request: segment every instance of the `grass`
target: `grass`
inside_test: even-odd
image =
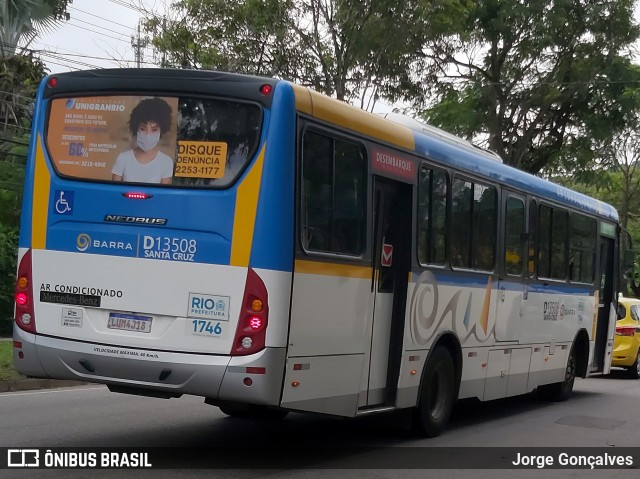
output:
[[[13,369],[13,345],[12,341],[0,341],[0,381],[14,380],[19,379],[24,377]]]

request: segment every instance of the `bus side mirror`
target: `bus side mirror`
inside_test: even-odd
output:
[[[624,254],[623,265],[623,271],[628,272],[632,270],[634,266],[635,262],[635,252],[632,250],[625,250]]]

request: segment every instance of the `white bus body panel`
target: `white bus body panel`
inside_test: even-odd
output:
[[[85,289],[86,295],[95,292],[93,288],[109,291],[102,295],[100,307],[85,307],[66,304],[35,301],[35,311],[37,333],[69,339],[126,347],[145,348],[187,352],[229,354],[235,333],[244,292],[247,268],[192,263],[170,262],[148,259],[40,250],[32,250],[34,296],[36,300],[43,291],[66,293],[76,287]],[[194,294],[227,299],[228,311],[217,322],[222,329],[221,334],[206,336],[194,333],[193,320],[202,319],[204,315],[189,313],[190,297]],[[153,318],[150,333],[109,329],[107,325],[110,313],[129,313]],[[70,308],[78,311],[79,321],[65,321]]]
[[[421,375],[434,341],[444,332],[453,332],[461,342],[463,364],[459,398],[476,397],[483,401],[531,392],[536,386],[563,381],[569,351],[578,331],[583,328],[591,336],[594,313],[594,297],[586,291],[580,294],[564,293],[551,286],[547,291],[539,287],[534,291],[523,289],[499,290],[489,275],[468,285],[438,284],[435,275],[427,271],[409,284],[402,364],[398,380],[397,407],[414,407],[418,398]],[[376,336],[372,326],[371,279],[296,273],[294,282],[287,368],[283,393],[282,406],[294,409],[350,416],[356,414],[356,407],[366,406],[367,387],[371,385],[370,368],[387,360],[385,348],[379,348],[379,357],[371,357],[372,345],[376,345]],[[302,369],[293,369],[297,362]]]

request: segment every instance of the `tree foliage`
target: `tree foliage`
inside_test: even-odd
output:
[[[151,16],[146,22],[146,27],[165,66],[216,69],[234,72],[278,77],[292,80],[343,100],[353,100],[367,90],[374,95],[387,93],[402,83],[408,84],[409,53],[419,47],[418,36],[413,34],[415,1],[400,0],[181,0],[173,4],[166,17]]]
[[[425,1],[424,17],[432,28],[415,67],[425,87],[424,95],[415,105],[428,107],[424,116],[441,127],[468,137],[484,137],[490,149],[500,154],[507,163],[533,173],[568,161],[572,167],[587,165],[594,157],[592,140],[602,140],[625,127],[629,117],[640,105],[638,95],[633,92],[640,79],[639,71],[630,63],[628,50],[639,37],[638,25],[633,20],[633,0],[485,0],[478,1],[454,0],[450,2]],[[435,97],[436,105],[428,105]]]
[[[22,49],[27,47],[41,32],[51,30],[59,21],[70,18],[67,9],[73,0],[0,0],[0,57],[13,56]]]
[[[223,0],[178,0],[165,17],[151,16],[145,22],[153,43],[166,66],[213,69],[286,78],[335,97],[367,107],[365,99],[382,97],[390,101],[403,100],[438,126],[471,139],[482,139],[508,163],[535,174],[548,168],[584,168],[595,159],[594,143],[605,139],[626,126],[629,117],[640,105],[640,97],[636,92],[640,71],[630,63],[629,50],[640,34],[633,17],[634,0]]]

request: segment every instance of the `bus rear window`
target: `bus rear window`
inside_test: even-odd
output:
[[[61,176],[96,181],[170,185],[188,187],[225,187],[231,185],[242,172],[257,150],[260,134],[261,108],[254,104],[227,100],[190,97],[110,96],[59,98],[53,99],[49,112],[46,135],[48,150],[55,168]]]

